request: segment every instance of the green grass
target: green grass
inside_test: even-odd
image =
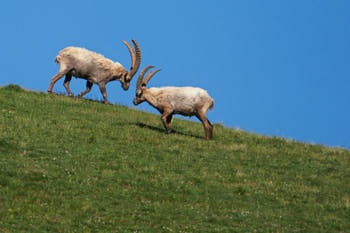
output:
[[[201,124],[178,119],[173,120],[174,133],[166,135],[159,116],[116,105],[105,105],[99,102],[50,94],[24,91],[19,86],[11,85],[0,89],[0,232],[350,232],[350,151],[337,148],[329,148],[319,145],[310,145],[274,137],[267,137],[228,128],[215,124],[214,129],[214,139],[210,141],[203,140],[204,132]]]

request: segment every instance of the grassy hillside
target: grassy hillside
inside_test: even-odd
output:
[[[300,143],[279,138],[265,137],[238,130],[228,129],[216,124],[214,128],[214,141],[203,141],[204,132],[201,124],[174,118],[173,127],[176,133],[165,135],[159,116],[120,106],[108,105],[93,101],[50,94],[23,91],[20,87],[11,85],[0,89],[0,232],[293,232],[350,232],[350,151]]]

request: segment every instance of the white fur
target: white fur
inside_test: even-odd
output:
[[[67,47],[60,51],[56,57],[55,62],[60,63],[60,70],[51,80],[48,92],[52,92],[54,84],[61,78],[66,75],[66,79],[64,85],[69,95],[73,97],[73,93],[69,90],[69,83],[72,76],[87,80],[87,89],[78,95],[81,97],[90,91],[93,84],[98,84],[105,103],[108,103],[106,89],[105,87],[108,82],[116,80],[120,81],[124,90],[128,90],[132,78],[137,71],[141,60],[141,52],[135,40],[132,40],[135,47],[135,51],[130,44],[125,41],[123,41],[127,46],[131,55],[133,63],[132,66],[134,68],[128,71],[118,62],[114,62],[100,54],[88,50],[84,48],[74,47]],[[134,60],[134,56],[136,56],[136,60]]]
[[[196,87],[171,87],[149,88],[145,87],[154,74],[158,72],[160,69],[152,71],[144,80],[143,77],[148,70],[154,66],[146,66],[139,76],[136,89],[136,94],[133,103],[137,105],[145,101],[157,109],[162,114],[161,119],[167,133],[171,132],[171,123],[173,114],[179,114],[187,116],[191,116],[195,115],[202,123],[205,131],[205,137],[207,140],[212,138],[213,134],[213,124],[207,119],[206,114],[208,109],[212,109],[214,105],[214,100],[209,95],[206,90]]]
[[[156,107],[161,105],[173,110],[174,114],[180,114],[190,116],[195,115],[197,112],[196,104],[197,105],[203,104],[207,102],[213,102],[212,98],[209,95],[206,90],[196,87],[163,87],[159,88],[148,88],[149,93],[145,96],[147,100],[152,106]]]

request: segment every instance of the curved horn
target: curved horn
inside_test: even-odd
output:
[[[132,40],[133,44],[134,44],[136,56],[136,61],[134,66],[135,72],[133,75],[136,73],[140,65],[141,61],[141,51],[139,46],[137,42],[133,39]]]
[[[139,75],[136,86],[137,90],[138,89],[140,88],[142,84],[143,78],[145,74],[149,69],[154,68],[154,66],[147,66],[147,67],[143,69]]]
[[[149,73],[143,81],[142,84],[142,86],[146,86],[149,81],[153,76],[155,74],[162,69],[158,69],[156,70],[155,70]]]
[[[138,69],[141,61],[141,51],[136,41],[134,40],[132,40],[133,43],[135,47],[135,50],[132,47],[129,43],[123,40],[122,42],[127,46],[131,56],[131,67],[129,71],[128,72],[128,79],[131,80],[133,76],[134,76]],[[136,53],[135,51],[136,50]]]
[[[134,64],[136,60],[136,56],[134,51],[130,44],[127,42],[123,40],[122,41],[127,47],[130,53],[131,57],[131,64],[132,62],[130,70],[134,67]]]

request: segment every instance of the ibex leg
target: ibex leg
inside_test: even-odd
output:
[[[73,95],[73,94],[70,89],[69,86],[69,84],[71,80],[72,76],[70,74],[66,74],[65,80],[63,85],[64,85],[65,88],[68,93],[68,95],[72,97]]]
[[[50,87],[49,85],[48,92],[50,92],[51,94],[54,85],[56,82],[69,72],[69,68],[62,64],[61,66],[60,64],[60,70],[51,80]]]
[[[93,83],[92,83],[88,81],[87,80],[86,86],[86,90],[82,92],[78,95],[78,97],[82,97],[83,96],[89,92],[90,92],[93,85]]]

